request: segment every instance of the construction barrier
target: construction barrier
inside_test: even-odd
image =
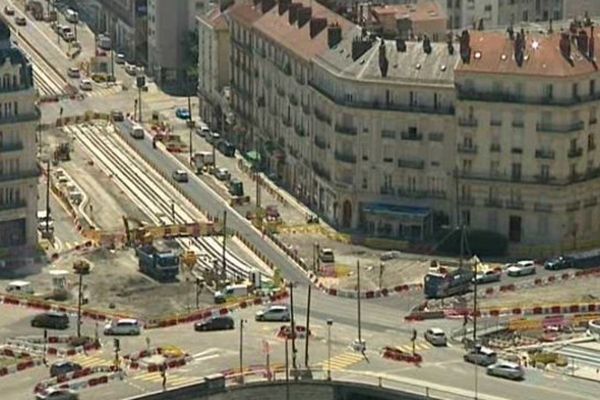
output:
[[[122,380],[124,376],[124,372],[118,369],[117,371],[96,377],[93,377],[86,380],[80,381],[74,381],[59,383],[56,385],[45,388],[39,391],[38,394],[42,395],[46,395],[51,388],[69,389],[77,391],[85,388],[105,384],[117,378]]]
[[[277,338],[290,339],[303,339],[313,334],[309,331],[307,331],[306,327],[301,325],[295,325],[295,329],[296,333],[294,336],[290,325],[284,325],[280,327],[277,333]]]
[[[383,350],[382,357],[388,359],[395,361],[399,361],[417,364],[421,363],[423,359],[421,355],[416,353],[408,353],[394,347],[386,346]]]
[[[8,375],[22,371],[42,364],[42,359],[30,359],[26,360],[11,365],[5,366],[0,368],[0,377]]]
[[[73,380],[79,379],[93,374],[102,373],[107,373],[116,372],[117,368],[114,366],[98,366],[94,367],[87,367],[82,369],[69,372],[69,373],[50,378],[40,382],[34,387],[34,393],[41,393],[49,387],[58,385]]]

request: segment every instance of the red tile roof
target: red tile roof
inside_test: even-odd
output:
[[[470,33],[471,57],[468,63],[459,62],[456,70],[457,74],[473,72],[474,73],[506,74],[553,77],[559,78],[585,75],[597,72],[597,66],[595,62],[588,59],[579,51],[575,42],[571,41],[571,54],[568,60],[562,53],[559,47],[561,32],[555,32],[551,34],[533,33],[526,33],[524,57],[522,66],[517,65],[514,55],[514,43],[506,33],[495,32],[475,31]],[[595,30],[594,35],[596,54],[600,48],[600,30]],[[590,30],[586,31],[590,36]]]
[[[228,11],[221,12],[219,7],[215,7],[205,15],[201,15],[200,18],[210,25],[216,30],[227,29],[228,25],[225,15]]]
[[[444,12],[436,1],[428,0],[421,1],[416,4],[392,4],[372,7],[371,12],[377,18],[381,15],[386,15],[393,14],[397,20],[405,18],[414,21],[425,21],[442,19],[446,20],[447,18]]]
[[[261,16],[260,9],[260,4],[255,7],[251,1],[239,1],[232,5],[229,9],[229,15],[235,20],[249,28],[250,28],[255,21]]]

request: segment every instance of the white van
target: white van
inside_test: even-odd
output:
[[[8,293],[15,294],[21,294],[32,295],[34,294],[34,290],[30,282],[26,281],[12,281],[7,285],[6,290]]]
[[[93,84],[91,80],[89,79],[81,79],[79,86],[81,90],[87,91],[91,91],[93,88]]]
[[[333,263],[335,260],[334,253],[332,249],[330,248],[321,248],[319,256],[321,261],[325,263]]]
[[[104,332],[105,335],[139,335],[141,332],[141,327],[139,321],[135,319],[118,319],[110,322],[105,325]]]
[[[134,124],[132,127],[130,134],[133,138],[138,139],[143,139],[144,137],[144,131],[143,127],[138,124]]]
[[[79,21],[79,17],[78,12],[70,8],[66,10],[65,15],[65,19],[69,22],[75,24],[77,24]]]
[[[249,295],[249,288],[248,284],[236,284],[234,285],[230,285],[226,286],[224,290],[215,292],[214,296],[214,300],[217,304],[225,302],[228,298],[235,297],[243,297]]]

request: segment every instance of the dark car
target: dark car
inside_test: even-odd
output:
[[[111,119],[115,122],[120,122],[124,121],[124,116],[122,111],[116,110],[112,110],[111,113]]]
[[[9,16],[13,16],[15,13],[15,11],[13,7],[7,5],[4,9],[4,13]]]
[[[569,268],[574,268],[574,260],[572,257],[564,256],[560,256],[549,260],[544,263],[544,268],[548,270],[557,270]]]
[[[213,317],[205,321],[198,322],[194,325],[194,329],[197,331],[226,330],[229,329],[234,329],[234,321],[232,317],[228,316],[216,316],[218,317]]]
[[[70,361],[57,361],[51,365],[50,370],[50,376],[53,377],[64,375],[71,372],[80,370],[83,368],[80,364]]]
[[[19,26],[23,26],[27,25],[27,21],[25,17],[21,16],[16,16],[15,19],[15,23]]]
[[[69,319],[67,314],[58,312],[48,312],[39,314],[34,317],[31,322],[31,327],[36,327],[54,329],[67,329],[69,326]]]

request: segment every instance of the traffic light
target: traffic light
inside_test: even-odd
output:
[[[412,335],[412,339],[410,339],[414,342],[417,338],[417,333],[416,329],[413,329]]]
[[[119,351],[120,349],[120,340],[118,338],[114,338],[113,341],[114,347],[116,351]]]

